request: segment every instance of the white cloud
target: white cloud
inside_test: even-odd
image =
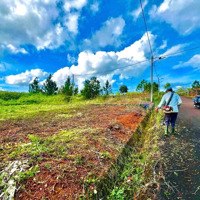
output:
[[[192,1],[184,0],[164,0],[164,1],[158,8],[155,4],[149,14],[151,15],[151,17],[156,19],[165,21],[167,23],[171,24],[172,27],[176,30],[182,35],[186,35],[191,33],[198,28],[200,28],[200,22],[199,24],[200,18],[200,14],[199,16],[200,10],[200,1],[198,0],[190,0]]]
[[[167,40],[163,40],[163,44],[158,48],[160,49],[165,49],[167,46]]]
[[[42,71],[44,70],[39,69],[35,69],[28,71],[27,69],[25,72],[15,75],[10,75],[5,77],[5,81],[7,84],[14,85],[28,85],[35,77],[42,78],[46,76],[47,74],[47,72]]]
[[[130,13],[133,17],[134,19],[135,22],[137,20],[141,13],[141,6],[140,6],[135,10]],[[146,0],[142,3],[143,7],[143,10],[145,8],[148,3],[148,1]]]
[[[68,18],[68,20],[65,24],[66,26],[69,30],[71,32],[75,34],[79,33],[78,32],[78,24],[79,14],[70,14]]]
[[[68,76],[72,77],[72,74],[69,68],[70,67],[65,67],[58,70],[58,71],[54,73],[52,78],[55,82],[56,80],[56,82],[59,87],[64,84],[68,77]]]
[[[1,87],[0,87],[0,91],[6,91]]]
[[[72,63],[76,62],[76,58],[72,56],[69,54],[68,53],[67,58],[68,62]]]
[[[90,8],[93,13],[94,14],[98,12],[99,10],[99,2],[94,2],[91,6],[90,4]]]
[[[172,68],[174,69],[188,67],[192,67],[196,70],[200,70],[200,54],[196,54],[198,55],[194,55],[191,59],[186,62],[181,62],[177,65]]]
[[[21,48],[21,46],[26,45],[33,45],[39,50],[47,48],[52,49],[56,48],[62,45],[66,42],[73,43],[74,36],[78,33],[78,22],[80,15],[81,9],[87,4],[87,0],[64,0],[64,7],[57,7],[58,0],[13,0],[0,0],[0,25],[1,29],[0,34],[0,50],[5,50],[9,49],[11,53],[27,53],[25,49]],[[62,16],[59,14],[62,9]]]
[[[98,49],[98,47],[105,47],[110,45],[118,47],[121,43],[120,37],[122,33],[125,26],[125,22],[123,18],[121,17],[117,17],[119,18],[112,18],[106,21],[103,25],[100,30],[96,31],[96,32],[89,41],[89,39],[85,39],[84,44],[87,48],[88,47],[95,49]]]
[[[188,45],[189,44],[178,44],[180,45],[176,45],[172,47],[166,51],[160,56],[163,56],[173,54],[183,50],[184,47]],[[179,54],[175,54],[174,56],[181,55]]]
[[[183,86],[176,86],[176,90],[177,89],[183,88]]]
[[[7,47],[11,52],[15,54],[20,53],[25,54],[29,53],[23,48],[18,48],[18,49],[11,44],[7,45]]]
[[[64,5],[65,10],[68,12],[70,12],[71,9],[75,9],[80,10],[87,4],[87,0],[66,0],[66,1]]]
[[[110,82],[114,82],[113,77],[115,75],[120,75],[120,79],[131,77],[136,77],[142,74],[149,64],[148,62],[135,65],[133,64],[147,59],[147,55],[149,54],[148,41],[145,33],[142,38],[123,50],[118,52],[111,52],[99,51],[95,53],[95,54],[89,51],[84,51],[79,54],[78,59],[78,64],[70,67],[66,67],[59,70],[53,74],[53,80],[57,82],[59,86],[63,85],[66,80],[68,76],[72,76],[72,74],[75,74],[75,82],[79,85],[79,89],[83,87],[83,82],[88,79],[92,76],[98,75],[98,79],[103,83],[107,80]],[[154,42],[155,36],[149,33],[150,38],[154,47]],[[94,75],[87,75],[92,74]]]

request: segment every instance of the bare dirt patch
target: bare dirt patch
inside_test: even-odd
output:
[[[146,112],[140,107],[131,105],[127,106],[121,105],[90,105],[83,108],[74,109],[69,112],[64,110],[60,113],[49,113],[48,117],[44,117],[32,119],[10,120],[1,123],[1,138],[0,142],[2,150],[0,153],[0,159],[6,161],[16,159],[30,159],[33,166],[38,164],[39,168],[39,172],[34,176],[21,181],[18,185],[18,190],[15,195],[15,200],[22,199],[78,199],[82,196],[89,198],[89,192],[95,192],[96,188],[95,183],[98,182],[99,178],[105,175],[110,166],[114,162],[126,143],[129,141],[133,133],[144,117]],[[18,146],[25,144],[31,144],[22,148]],[[13,150],[15,153],[13,157]],[[32,137],[29,135],[35,135]]]

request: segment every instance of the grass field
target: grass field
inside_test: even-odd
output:
[[[12,195],[10,181],[13,180],[16,185],[15,194],[15,199],[70,199],[89,198],[91,194],[96,192],[96,183],[105,175],[107,171],[122,151],[124,147],[131,137],[133,132],[144,118],[146,111],[138,104],[146,103],[135,97],[131,97],[119,96],[115,98],[107,98],[101,97],[94,100],[85,101],[79,96],[75,98],[70,102],[66,101],[65,96],[57,95],[48,97],[41,95],[28,95],[27,94],[11,99],[1,98],[0,123],[0,130],[1,134],[0,141],[0,169],[1,173],[0,177],[1,183],[0,188],[4,196]]]

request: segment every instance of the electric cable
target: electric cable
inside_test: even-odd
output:
[[[154,60],[156,61],[169,57],[182,53],[189,51],[195,50],[196,49],[200,49],[200,46],[196,46],[198,47],[192,47],[194,48],[187,49],[180,51],[175,52],[170,54],[164,54],[160,56],[154,58],[158,60]]]
[[[142,1],[140,0],[140,4],[143,17],[145,27],[147,36],[150,49],[152,58],[153,56],[153,51],[151,45],[150,38],[149,37],[148,30],[145,17],[143,8],[142,3]]]

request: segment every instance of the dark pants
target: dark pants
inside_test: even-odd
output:
[[[171,124],[171,127],[175,127],[175,125],[178,113],[166,113],[165,116],[165,125],[168,126]]]

